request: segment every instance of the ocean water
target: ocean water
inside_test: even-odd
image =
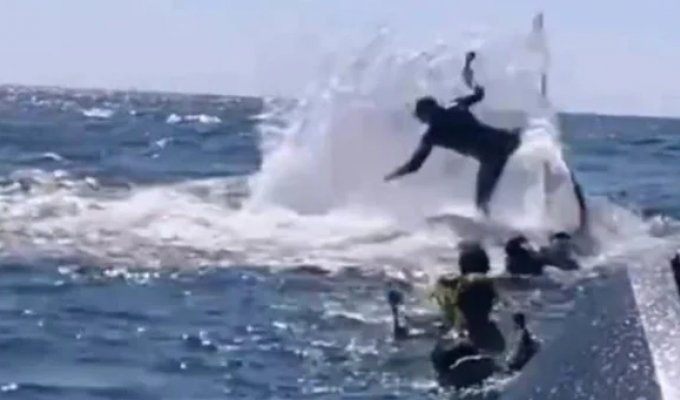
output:
[[[397,285],[407,293],[409,314],[433,313],[424,289],[440,272],[454,270],[457,242],[469,238],[481,239],[490,250],[496,273],[502,269],[500,229],[524,230],[540,243],[548,231],[573,225],[573,200],[563,191],[549,199],[542,197],[543,165],[570,165],[584,188],[592,208],[594,247],[582,260],[586,269],[574,275],[554,273],[514,295],[529,316],[531,327],[544,342],[560,336],[583,288],[617,268],[630,268],[639,304],[663,305],[678,301],[673,292],[645,284],[666,269],[666,261],[679,244],[680,196],[676,176],[680,158],[680,121],[675,119],[559,114],[533,96],[525,74],[506,78],[487,63],[480,73],[490,84],[489,106],[507,110],[516,105],[533,118],[521,152],[512,163],[491,206],[495,224],[443,222],[429,218],[448,213],[469,213],[475,163],[437,151],[418,175],[394,184],[384,184],[381,177],[408,155],[421,128],[411,119],[409,100],[426,91],[442,97],[459,89],[446,73],[460,62],[444,48],[425,55],[393,53],[373,43],[328,80],[323,80],[301,101],[198,95],[11,87],[0,89],[0,399],[435,399],[461,395],[438,391],[428,360],[429,340],[393,343],[384,293],[388,285]],[[516,124],[517,115],[494,113],[483,105],[479,117],[501,125]],[[648,332],[677,332],[677,321],[660,319]],[[502,381],[473,396],[495,396],[513,383]]]
[[[45,399],[382,398],[435,398],[433,376],[427,361],[428,343],[423,341],[398,347],[389,338],[389,319],[383,298],[386,284],[398,278],[424,282],[428,265],[414,267],[391,262],[381,246],[409,247],[395,252],[412,255],[407,261],[415,265],[420,253],[412,249],[423,242],[420,251],[435,251],[425,238],[404,238],[402,233],[386,231],[382,236],[377,225],[364,232],[339,218],[339,228],[322,239],[312,237],[334,223],[317,216],[300,228],[273,212],[268,225],[241,207],[248,196],[245,181],[259,170],[262,160],[256,128],[264,102],[255,99],[135,93],[115,93],[3,88],[0,115],[2,194],[0,293],[0,381],[3,398]],[[670,241],[680,210],[673,200],[680,195],[674,179],[680,156],[679,121],[667,119],[581,115],[561,115],[570,160],[589,196],[625,209],[647,235]],[[566,299],[559,298],[554,306],[534,306],[546,325],[558,330]],[[329,264],[305,260],[316,245],[318,260],[327,256]],[[245,239],[234,243],[236,224],[242,224]],[[438,256],[453,264],[452,248]],[[352,255],[338,256],[354,246],[365,248]],[[423,312],[428,307],[420,303],[412,305]]]

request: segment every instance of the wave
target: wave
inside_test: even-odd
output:
[[[196,115],[190,115],[182,116],[173,113],[167,117],[166,122],[168,124],[194,123],[196,123],[208,125],[219,124],[223,122],[219,117],[215,116],[202,114]]]
[[[45,152],[47,153],[42,153],[41,156],[42,157],[45,159],[51,160],[54,161],[64,161],[64,159],[60,154],[53,152]]]
[[[94,108],[86,109],[81,111],[83,115],[88,118],[95,119],[108,119],[112,117],[115,113],[115,111],[111,109],[103,108],[98,108]]]
[[[14,172],[0,183],[0,207],[3,211],[3,221],[0,227],[0,252],[6,257],[25,259],[43,258],[73,260],[77,263],[117,267],[171,267],[188,268],[204,266],[263,265],[280,268],[293,268],[303,265],[317,266],[323,270],[333,271],[351,266],[425,284],[432,276],[453,269],[457,255],[455,242],[468,238],[473,233],[463,224],[401,221],[383,214],[351,208],[337,209],[325,214],[301,214],[283,207],[251,208],[249,204],[252,195],[246,178],[210,179],[146,187],[111,185],[88,176],[76,176],[60,170],[51,172],[35,169]],[[671,227],[677,225],[674,221],[643,220],[629,211],[604,203],[594,203],[593,214],[597,235],[604,239],[603,251],[583,262],[589,265],[645,251],[666,239],[651,236],[650,231],[659,230],[659,223]],[[479,238],[489,244],[493,263],[499,271],[503,262],[501,247],[493,233]]]

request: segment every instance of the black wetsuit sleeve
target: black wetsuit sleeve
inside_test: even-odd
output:
[[[456,106],[466,108],[468,108],[484,99],[485,93],[484,88],[478,85],[473,88],[473,93],[467,96],[459,97],[461,98],[456,99]]]
[[[432,144],[431,144],[427,134],[421,140],[421,141],[418,147],[413,154],[408,162],[404,165],[406,173],[410,173],[418,171],[424,163],[430,154],[432,149]]]
[[[385,181],[389,181],[403,176],[417,171],[422,165],[430,154],[432,149],[432,145],[428,133],[421,140],[420,144],[411,157],[407,162],[385,177]]]
[[[413,153],[408,161],[386,176],[384,181],[390,181],[408,174],[418,171],[429,156],[434,145],[432,139],[434,132],[432,127],[430,127],[421,140],[417,148]]]

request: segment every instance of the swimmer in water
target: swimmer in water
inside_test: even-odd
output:
[[[509,240],[505,245],[506,263],[506,271],[511,275],[541,275],[545,267],[549,265],[567,271],[580,270],[580,266],[573,257],[573,250],[571,244],[571,237],[563,231],[552,236],[549,245],[537,251],[531,247],[526,237],[519,235]]]
[[[458,307],[458,291],[466,282],[475,279],[481,279],[486,276],[490,270],[490,261],[487,253],[478,243],[472,242],[464,242],[459,245],[460,256],[458,261],[459,271],[458,275],[449,274],[443,275],[438,279],[431,292],[430,297],[437,303],[444,319],[444,323],[447,328],[462,328],[463,320]]]
[[[514,317],[516,326],[520,331],[521,338],[509,359],[505,362],[500,362],[498,358],[505,350],[506,344],[503,335],[491,317],[492,310],[499,296],[492,279],[485,276],[490,269],[488,255],[478,243],[462,243],[459,264],[461,275],[457,277],[446,276],[439,279],[433,292],[447,326],[449,334],[439,336],[431,355],[431,360],[441,386],[467,387],[481,383],[495,373],[516,371],[522,368],[536,352],[538,347],[536,341],[526,328],[523,315]],[[403,302],[403,295],[392,289],[388,294],[388,301],[392,310],[393,322],[393,331],[395,339],[400,340],[410,337],[409,330],[401,321],[398,308]]]
[[[496,346],[489,346],[489,343],[505,343],[499,330],[489,318],[490,310],[488,303],[481,305],[471,303],[480,299],[489,298],[488,287],[479,280],[471,284],[465,285],[460,289],[460,305],[463,315],[467,322],[467,330],[455,337],[439,337],[430,355],[431,361],[440,385],[462,388],[478,385],[495,374],[519,372],[539,350],[539,343],[527,329],[524,314],[514,314],[513,319],[521,337],[506,361],[499,359]],[[408,329],[401,324],[397,306],[403,301],[401,293],[393,290],[387,296],[393,311],[393,322],[395,339],[402,340],[408,338]],[[483,331],[494,333],[489,335]],[[490,325],[495,326],[489,330]]]

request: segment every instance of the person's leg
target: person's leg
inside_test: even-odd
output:
[[[519,148],[521,141],[520,129],[506,131],[492,128],[496,140],[492,145],[487,147],[478,157],[480,165],[477,178],[476,195],[476,206],[487,215],[489,214],[488,204],[492,196],[499,179],[509,159],[515,151]]]
[[[500,177],[502,173],[507,160],[507,156],[501,156],[495,159],[481,159],[477,177],[476,190],[476,205],[485,215],[489,215],[489,202]]]
[[[579,230],[583,231],[587,230],[588,226],[588,210],[584,195],[581,186],[576,179],[572,171],[571,173],[571,178],[574,188],[574,193],[578,203],[580,215],[580,223]]]

